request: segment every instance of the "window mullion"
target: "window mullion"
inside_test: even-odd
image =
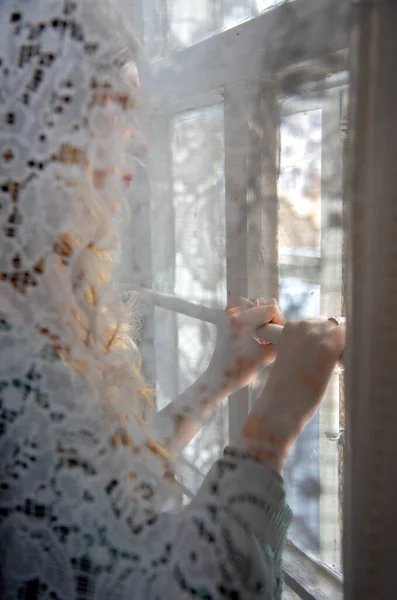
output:
[[[224,109],[225,169],[226,217],[227,280],[227,288],[228,296],[248,296],[247,243],[247,182],[248,178],[247,163],[249,136],[248,121],[246,115],[248,104],[247,84],[243,81],[225,86]],[[238,437],[242,425],[247,417],[249,408],[249,393],[247,387],[229,397],[229,441],[232,445]]]
[[[248,165],[247,194],[247,243],[248,293],[249,297],[278,297],[278,253],[277,242],[278,208],[277,186],[278,170],[278,136],[280,121],[280,107],[278,90],[276,82],[269,78],[261,81],[253,86],[251,115],[249,117],[249,142]]]
[[[278,99],[275,86],[268,82],[259,86],[254,82],[241,81],[229,84],[225,87],[225,171],[226,205],[227,269],[228,296],[262,297],[277,297],[278,282],[277,261],[277,140],[279,120]],[[235,440],[248,413],[250,401],[250,391],[246,389],[234,394],[229,400],[229,432],[231,444]]]

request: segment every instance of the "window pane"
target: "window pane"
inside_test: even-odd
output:
[[[192,2],[188,0],[151,0],[145,4],[146,46],[151,58],[160,58],[173,51],[190,46],[202,40],[223,30],[228,29],[269,9],[281,4],[284,0],[196,0]]]
[[[173,198],[175,225],[175,259],[176,263],[175,294],[194,302],[215,306],[223,305],[226,298],[226,252],[223,131],[223,106],[214,106],[205,109],[183,113],[173,121]]]
[[[279,206],[279,249],[281,257],[290,256],[296,256],[319,257],[321,240],[321,153],[322,131],[322,110],[318,109],[288,115],[283,118],[281,128],[281,168],[278,186]]]
[[[281,141],[281,157],[278,189],[279,205],[279,238],[280,304],[288,319],[297,319],[319,315],[321,300],[320,266],[321,248],[321,166],[322,108],[314,110],[294,113],[283,116],[280,133]],[[294,521],[291,528],[291,537],[301,546],[317,555],[320,555],[320,526],[319,503],[320,476],[319,469],[319,420],[317,415],[308,426],[298,441],[290,456],[284,474],[290,502],[294,512]]]
[[[183,315],[177,315],[178,348],[179,388],[182,392],[189,386],[206,370],[216,342],[216,330],[214,326]],[[206,474],[216,460],[221,454],[228,442],[228,423],[227,402],[224,402],[214,413],[206,427],[202,429],[193,441],[188,445],[183,454],[190,464],[202,474]],[[200,474],[191,469],[186,472],[183,481],[184,485],[191,491],[197,490],[202,481]]]
[[[166,292],[193,303],[214,307],[224,308],[226,304],[226,241],[225,218],[224,151],[224,122],[222,105],[215,105],[178,114],[170,122],[169,130],[172,185],[170,210],[165,210],[165,196],[159,195],[153,208],[157,215],[168,213],[166,219],[152,220],[153,257],[162,256],[153,260],[157,292]],[[194,383],[207,367],[215,346],[216,331],[214,326],[201,320],[156,307],[155,314],[156,382],[158,409],[162,407]],[[194,469],[206,473],[227,443],[227,402],[213,416],[210,422],[187,448],[184,455],[195,468],[185,470],[186,478],[183,483],[193,492],[203,480]]]
[[[223,0],[225,1],[220,3],[223,5],[223,27],[227,29],[249,18],[253,18],[261,13],[282,3],[283,0],[245,0],[239,2],[238,0]]]

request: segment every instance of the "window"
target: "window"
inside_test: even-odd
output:
[[[144,11],[145,23],[145,42],[147,51],[152,59],[161,58],[172,52],[192,45],[223,30],[228,29],[248,19],[253,18],[267,10],[281,4],[284,0],[197,0],[193,3],[185,0],[149,0],[145,5]]]
[[[151,360],[159,407],[175,397],[203,371],[214,347],[214,330],[207,316],[213,307],[224,307],[228,295],[277,297],[290,319],[317,314],[340,315],[343,308],[343,144],[347,99],[346,50],[348,43],[348,9],[344,0],[297,0],[293,2],[205,0],[193,3],[183,0],[153,0],[143,3],[142,20],[149,66],[142,69],[145,87],[150,93],[150,108],[144,116],[150,133],[151,165],[149,197],[151,210],[139,235],[151,240],[149,256],[144,257],[151,278],[138,282],[152,289],[153,311],[147,315],[150,339],[143,348]],[[295,516],[285,557],[286,598],[341,598],[340,453],[341,411],[343,392],[340,373],[336,373],[321,409],[296,446],[284,471],[289,497]],[[214,417],[206,431],[188,447],[186,454],[196,467],[189,484],[194,488],[224,445],[236,437],[256,392],[254,387],[235,394]],[[124,275],[124,288],[137,286]],[[295,569],[301,564],[301,576]]]

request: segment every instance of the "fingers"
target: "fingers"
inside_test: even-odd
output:
[[[254,332],[259,328],[270,323],[274,323],[280,325],[284,325],[286,321],[278,306],[277,302],[274,300],[263,300],[262,304],[256,307],[243,311],[238,310],[240,309],[231,309],[230,314],[237,319],[240,325]]]
[[[341,325],[334,324],[334,326],[331,330],[329,334],[329,339],[332,344],[332,350],[337,358],[343,358],[343,352],[345,347],[346,339],[346,329],[345,325],[339,324]]]
[[[280,308],[276,299],[267,299],[261,298],[259,299],[260,303],[260,306],[263,306],[271,304],[274,308],[274,316],[271,322],[278,325],[283,326],[285,325],[287,321]]]
[[[230,296],[227,303],[226,310],[227,311],[234,308],[238,308],[244,310],[248,310],[246,309],[252,308],[252,304],[250,300],[246,298],[237,296]]]

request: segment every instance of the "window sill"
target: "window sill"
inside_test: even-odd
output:
[[[299,596],[303,600],[343,600],[343,579],[341,575],[323,563],[310,556],[296,546],[290,539],[286,544],[283,556],[283,567],[285,584]]]

